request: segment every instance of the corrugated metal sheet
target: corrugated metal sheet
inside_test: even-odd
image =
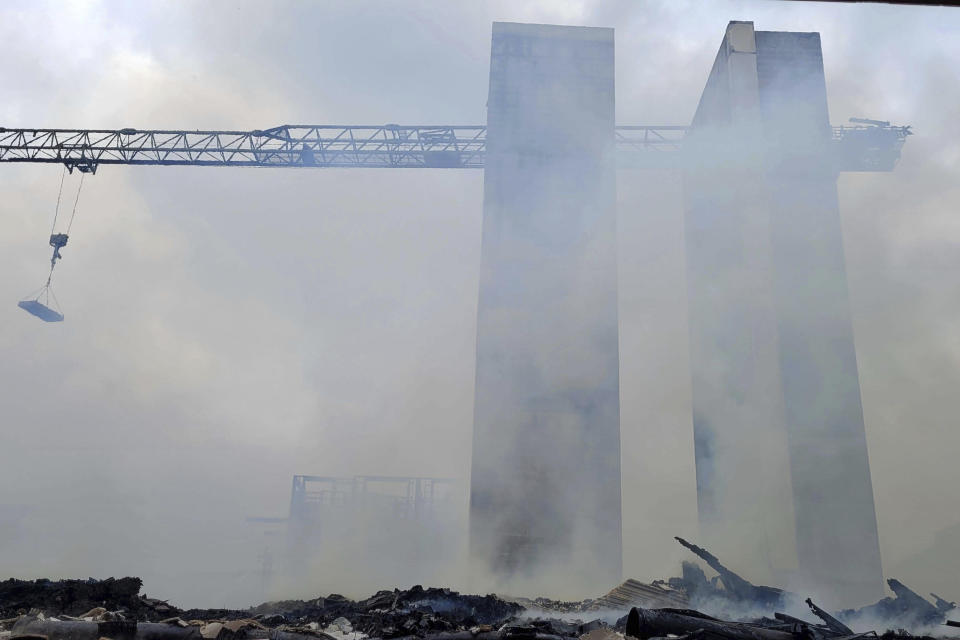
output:
[[[687,608],[689,604],[688,597],[683,592],[664,586],[642,583],[636,580],[629,579],[595,601],[591,608],[604,609],[627,609],[634,606],[649,608],[671,607],[676,608]]]

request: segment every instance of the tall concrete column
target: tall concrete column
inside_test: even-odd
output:
[[[751,554],[775,569],[783,568],[839,605],[864,603],[879,596],[882,587],[878,538],[848,300],[834,169],[829,161],[830,129],[819,37],[816,33],[754,32],[752,23],[730,23],[697,111],[690,142],[696,163],[685,177],[688,281],[695,436],[700,517],[708,541],[763,576],[763,567],[749,566]]]
[[[876,518],[849,303],[835,171],[828,160],[831,134],[819,33],[756,32],[763,127],[767,141],[767,183],[771,196],[770,219],[781,371],[797,527],[797,541],[801,575],[835,590],[837,599],[855,603],[871,602],[882,595],[882,574]]]
[[[763,157],[760,126],[761,100],[757,74],[757,52],[752,23],[733,22],[728,27],[705,88],[686,145],[688,168],[684,175],[685,227],[695,450],[699,518],[703,539],[725,561],[759,581],[782,582],[796,566],[793,512],[778,351],[767,190],[762,178]]]
[[[585,594],[602,592],[621,578],[621,553],[618,342],[614,140],[614,44],[613,29],[494,23],[492,41],[478,327],[470,523],[471,549],[477,571],[548,594],[574,588]]]

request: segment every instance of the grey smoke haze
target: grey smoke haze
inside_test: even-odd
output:
[[[273,170],[105,167],[85,184],[77,221],[54,282],[68,322],[45,326],[15,307],[16,300],[42,283],[60,167],[10,164],[0,169],[0,577],[141,575],[149,593],[194,606],[245,605],[260,599],[257,553],[261,534],[244,523],[246,515],[285,515],[293,473],[469,476],[482,194],[481,171]],[[618,123],[689,124],[725,26],[732,19],[753,20],[758,29],[821,32],[832,122],[862,115],[915,125],[899,167],[891,174],[843,174],[838,186],[868,444],[885,571],[924,591],[958,599],[959,554],[919,562],[931,545],[956,550],[960,529],[956,460],[960,340],[958,332],[960,118],[960,10],[765,2],[502,2],[50,3],[13,1],[0,4],[0,77],[5,78],[0,126],[79,127],[262,128],[283,123],[483,123],[492,20],[615,27]],[[679,175],[663,172],[621,172],[618,177],[624,573],[644,580],[674,574],[683,555],[670,536],[697,536]],[[318,566],[294,595],[372,589],[341,566]],[[66,194],[76,189],[77,175],[67,177]]]

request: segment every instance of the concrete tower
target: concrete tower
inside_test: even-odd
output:
[[[769,569],[782,569],[835,598],[835,604],[860,604],[883,593],[876,521],[848,299],[834,168],[829,160],[831,139],[819,33],[755,32],[751,22],[731,22],[728,28],[696,113],[686,149],[695,162],[684,177],[694,419],[699,510],[705,540],[736,562],[760,555]]]
[[[613,29],[493,23],[478,322],[471,502],[471,549],[478,570],[555,593],[558,585],[550,574],[578,577],[563,585],[596,594],[620,579],[621,569],[618,323],[615,218],[614,104],[614,42]]]

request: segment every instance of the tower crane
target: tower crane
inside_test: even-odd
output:
[[[115,165],[393,168],[483,168],[487,150],[486,125],[421,125],[409,126],[389,125],[285,125],[253,131],[220,130],[56,129],[0,127],[0,162],[55,163],[87,173],[95,173],[100,165]],[[829,158],[837,171],[890,171],[894,166],[910,128],[873,120],[850,119],[858,124],[832,127]],[[619,168],[680,169],[684,164],[683,143],[689,128],[684,126],[617,126],[614,133]]]
[[[63,165],[65,171],[94,174],[101,165],[196,166],[203,167],[372,168],[482,169],[487,152],[487,130],[485,125],[386,125],[283,125],[261,130],[188,130],[0,128],[0,163],[50,163]],[[832,127],[824,159],[834,171],[889,171],[894,168],[911,127],[891,125],[886,121],[852,118],[850,125]],[[682,169],[694,154],[685,152],[688,126],[617,126],[613,134],[618,169]],[[34,298],[22,300],[18,305],[45,321],[61,321],[64,315],[49,306],[52,272],[68,240],[69,232],[56,233],[56,213],[49,243],[53,248],[49,278]],[[69,221],[72,226],[80,189]],[[56,205],[59,212],[63,181]]]

